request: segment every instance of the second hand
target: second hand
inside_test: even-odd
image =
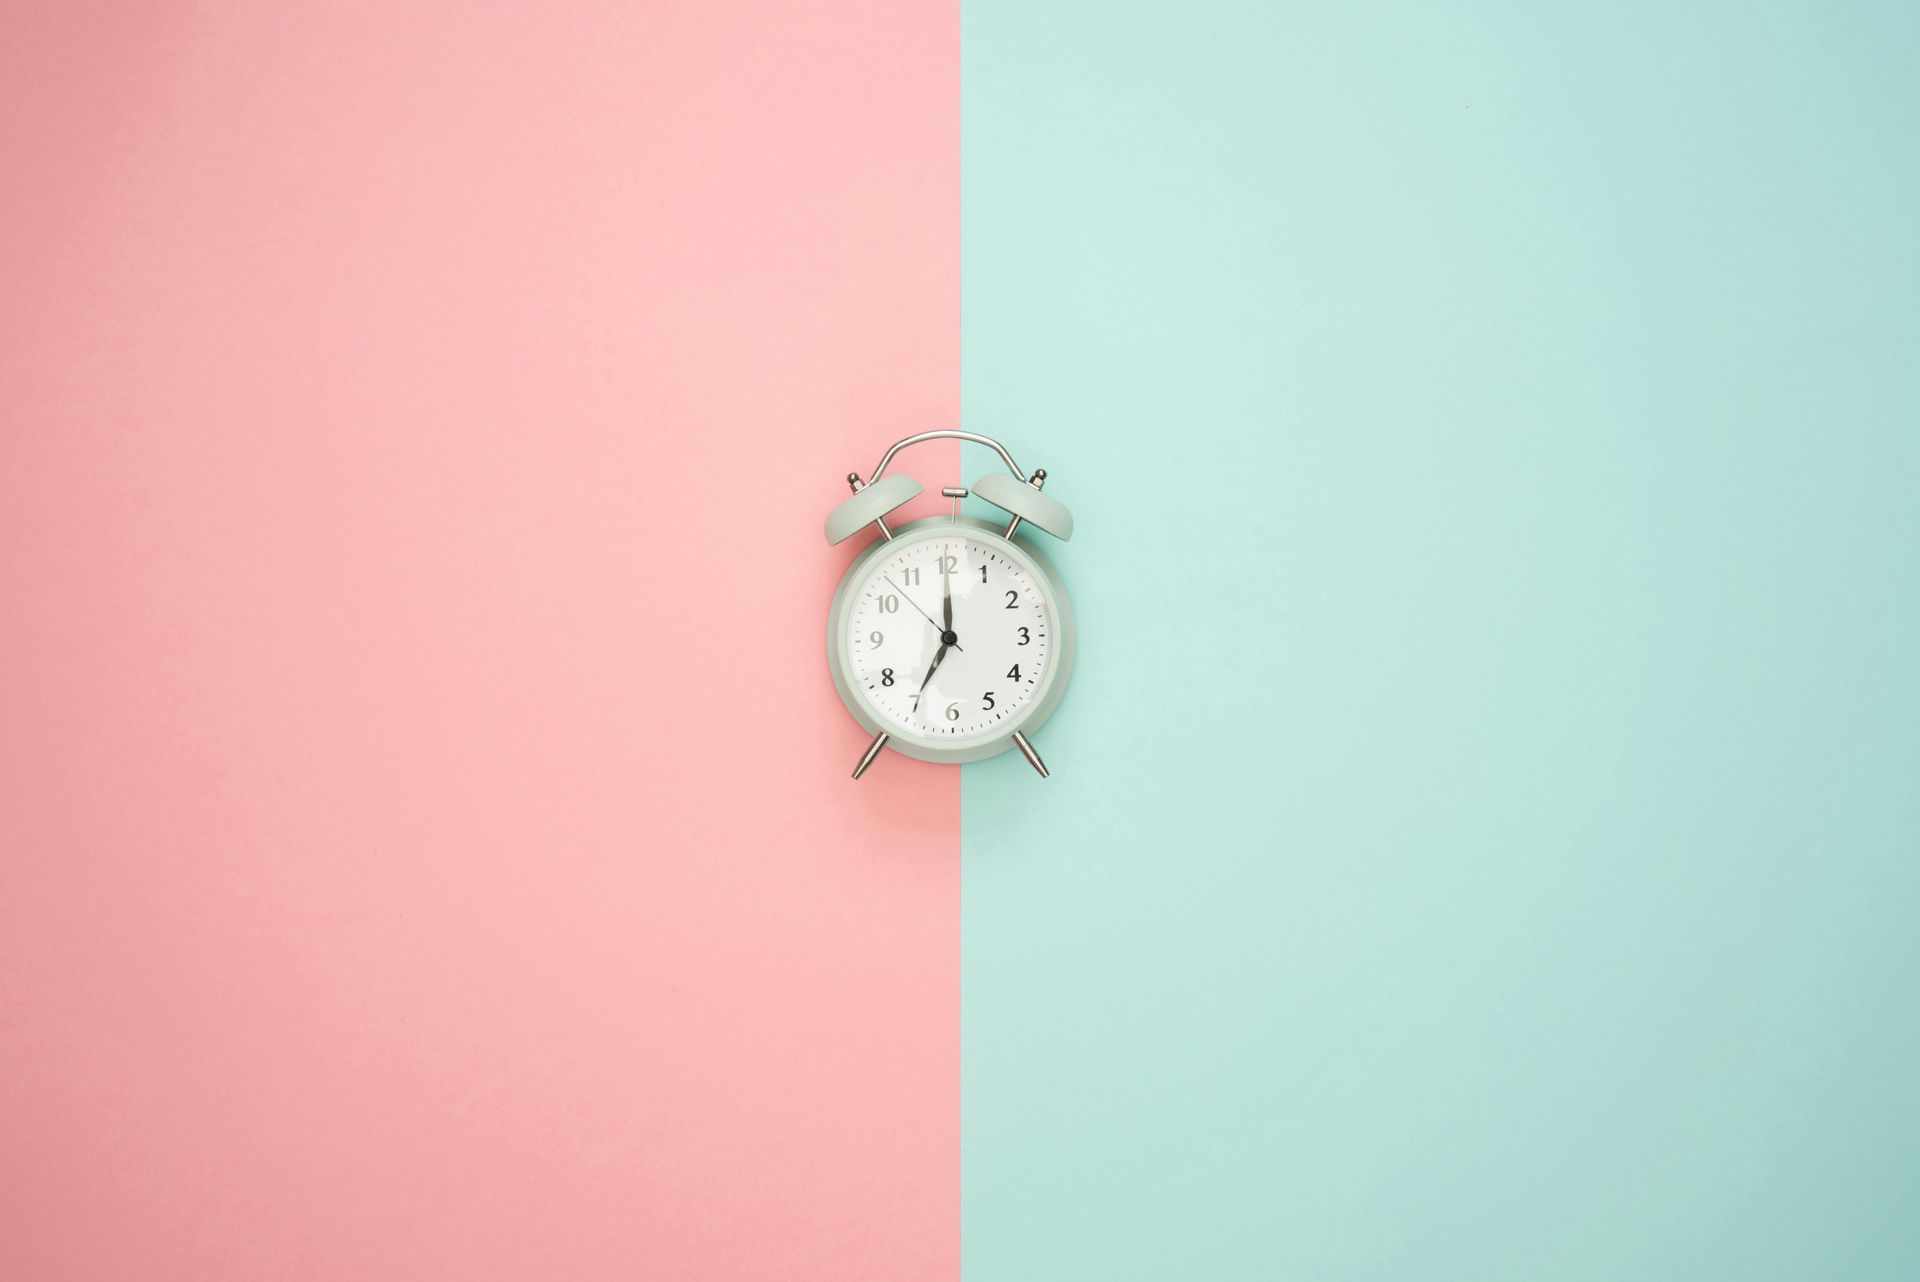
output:
[[[912,599],[905,591],[888,576],[882,576],[888,584],[895,587],[896,591],[914,607],[938,633],[944,634],[946,630]],[[965,651],[955,640],[951,647],[956,650]]]

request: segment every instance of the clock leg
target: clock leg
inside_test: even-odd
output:
[[[885,731],[878,733],[865,752],[852,773],[852,779],[859,780],[891,738],[890,734]]]
[[[1015,731],[1011,737],[1013,742],[1032,767],[1037,771],[1042,778],[1049,778],[1049,771],[1040,757],[1027,738],[1020,731]]]

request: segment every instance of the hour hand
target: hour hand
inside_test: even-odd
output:
[[[916,692],[916,700],[922,694],[937,669],[946,656],[949,646],[943,643],[937,650],[932,662],[919,688]]]

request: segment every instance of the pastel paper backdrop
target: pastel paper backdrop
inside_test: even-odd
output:
[[[1893,5],[1111,5],[967,0],[964,31],[964,406],[972,427],[1021,426],[1021,456],[1077,514],[1076,539],[1057,553],[1082,624],[1075,690],[1039,740],[1054,776],[1039,789],[1016,758],[969,767],[963,783],[963,1210],[969,1279],[1720,1279],[1920,1277],[1920,500],[1920,89],[1915,11]]]
[[[1907,1276],[1920,1269],[1915,912],[1920,909],[1920,609],[1916,26],[1895,6],[1531,6],[719,4],[14,5],[0,52],[0,1002],[0,1275],[10,1279],[507,1278],[956,1279],[1014,1279]],[[1052,780],[1011,756],[953,772],[891,756],[850,784],[862,738],[830,692],[818,633],[848,547],[825,549],[818,523],[891,438],[955,421],[1005,438],[1079,517],[1057,558],[1083,620],[1076,688],[1039,738]],[[910,462],[930,488],[989,470],[986,456],[924,446]]]
[[[957,14],[951,6],[830,3],[788,8],[702,2],[640,5],[13,5],[4,21],[0,512],[0,1276],[9,1279],[952,1278],[958,1269],[957,778],[903,759],[856,788],[845,778],[862,740],[825,681],[820,620],[846,551],[821,544],[820,517],[890,436],[957,419]]]

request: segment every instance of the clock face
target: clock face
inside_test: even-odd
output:
[[[1053,615],[1035,579],[1002,538],[975,537],[956,529],[888,548],[859,583],[847,619],[848,678],[885,728],[957,745],[1008,732],[1041,690],[1056,639]]]

